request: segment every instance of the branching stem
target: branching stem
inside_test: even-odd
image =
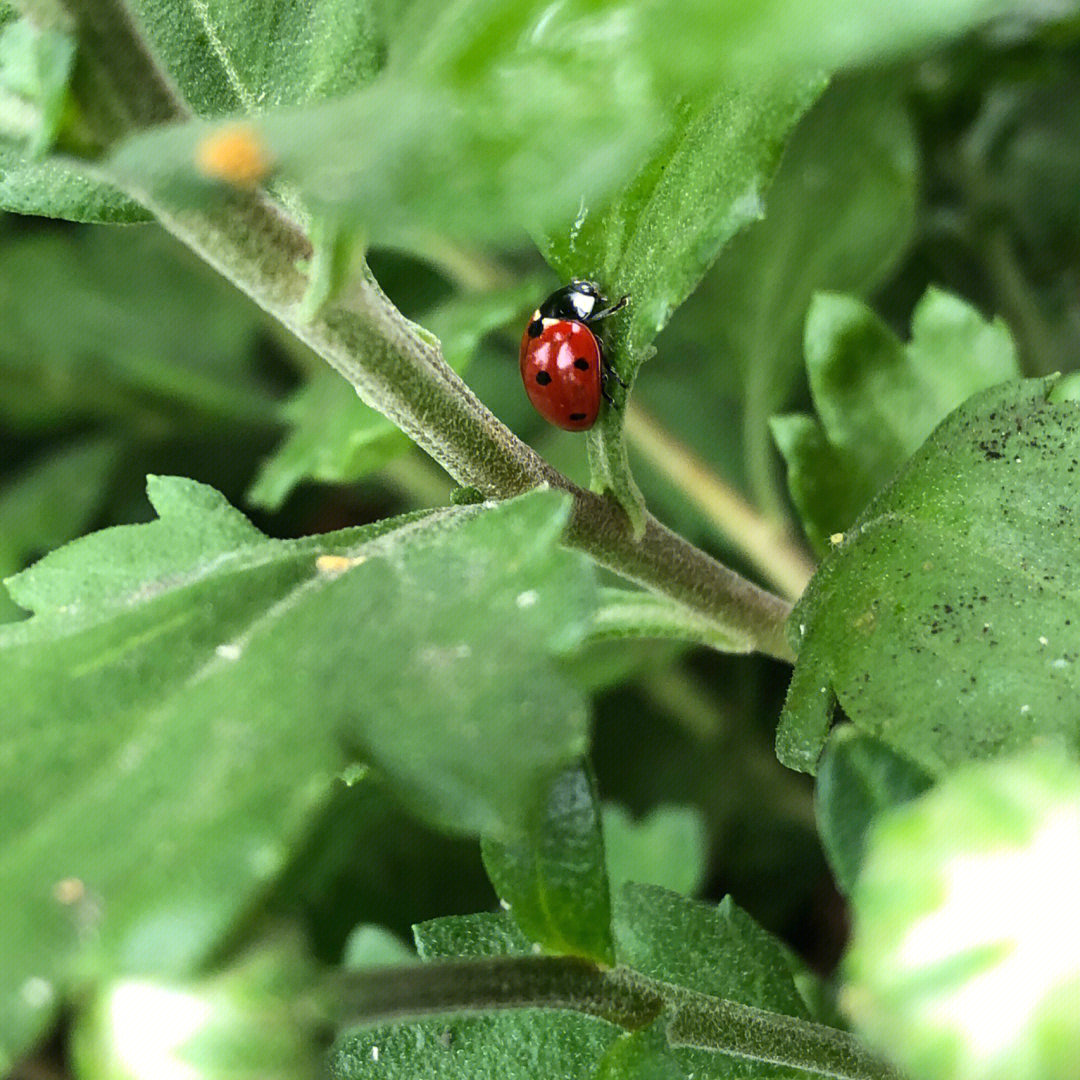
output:
[[[871,1054],[849,1033],[796,1017],[775,1013],[660,982],[627,968],[604,969],[590,961],[571,957],[497,957],[480,959],[446,960],[341,975],[340,998],[343,1018],[350,1024],[368,1025],[389,1021],[415,1020],[430,1015],[530,1008],[568,1009],[597,1017],[632,1032],[664,1015],[669,1044],[720,1053],[745,1060],[794,1068],[813,1075],[845,1080],[898,1080],[899,1074]]]

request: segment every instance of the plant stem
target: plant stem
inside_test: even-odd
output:
[[[889,1077],[898,1080],[901,1074],[876,1058],[849,1033],[794,1017],[769,1012],[734,1002],[680,990],[666,1034],[672,1045],[725,1053],[759,1062],[799,1068],[817,1075],[845,1080],[866,1080]]]
[[[539,457],[492,414],[442,358],[438,342],[408,320],[393,306],[365,267],[345,290],[308,319],[302,306],[309,282],[298,267],[313,257],[309,239],[276,203],[258,191],[235,190],[198,206],[149,188],[141,180],[107,164],[95,166],[97,173],[150,210],[160,223],[339,371],[365,402],[385,415],[442,466],[458,483],[476,488],[486,497],[502,499],[544,484],[572,493],[574,504],[566,540],[604,566],[683,603],[718,624],[724,632],[734,629],[748,636],[760,650],[782,659],[793,658],[783,630],[791,606],[777,596],[758,588],[649,517],[641,539],[636,539],[625,513],[615,501],[578,488]],[[159,72],[146,45],[132,32],[124,47],[144,54],[136,59],[103,47],[96,59],[103,71],[111,71],[113,94],[136,96],[128,74],[132,67]],[[63,0],[80,28],[92,14],[95,26],[133,27],[123,0]],[[165,77],[154,74],[154,117],[163,118],[162,95],[174,94]],[[186,107],[172,96],[173,116],[184,116]],[[27,6],[52,5],[52,0],[22,0]],[[80,48],[93,48],[97,36],[80,40]]]
[[[790,537],[784,528],[764,518],[739,493],[716,476],[701,459],[669,433],[653,418],[637,405],[627,409],[625,430],[633,446],[639,451],[702,512],[709,522],[755,566],[765,578],[792,601],[801,595],[814,571],[813,561]]]
[[[654,1020],[663,1007],[660,999],[646,988],[616,984],[605,971],[592,961],[574,957],[502,956],[478,959],[442,960],[340,974],[336,981],[341,990],[342,1021],[367,1024],[390,1020],[405,1020],[438,1013],[470,1012],[526,1008],[568,1009],[594,1016],[630,1030],[637,1030]]]
[[[999,226],[993,226],[985,237],[979,239],[984,265],[1006,317],[1018,340],[1021,356],[1026,362],[1026,371],[1033,375],[1044,375],[1060,369],[1059,357],[1049,328],[1026,278],[1018,263],[1013,245],[1006,231]]]
[[[896,1080],[899,1073],[872,1055],[851,1034],[799,1018],[775,1013],[657,981],[627,968],[604,969],[588,960],[571,957],[506,957],[448,960],[344,974],[338,977],[342,1014],[347,1024],[364,1025],[450,1013],[481,1013],[495,1010],[545,1008],[575,1010],[635,1032],[665,1013],[670,1045],[691,1047],[756,1062],[779,1065],[838,1080]]]
[[[962,233],[980,260],[1017,343],[1021,359],[1029,375],[1047,374],[1060,369],[1060,359],[1053,335],[1018,260],[1015,248],[1007,231],[999,222],[1001,210],[993,193],[984,162],[985,145],[1002,120],[1003,112],[992,106],[975,123],[960,151],[949,160],[968,205],[964,216]]]
[[[653,592],[620,588],[602,588],[589,635],[591,641],[599,641],[632,638],[658,640],[696,641],[724,652],[745,653],[752,650],[754,644],[736,631],[720,634],[714,620],[707,620],[687,608]]]

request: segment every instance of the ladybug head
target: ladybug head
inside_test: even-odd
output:
[[[549,296],[539,310],[543,318],[569,319],[586,323],[598,308],[602,307],[605,302],[596,284],[590,281],[576,279]]]

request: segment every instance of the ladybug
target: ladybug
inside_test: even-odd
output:
[[[610,307],[594,282],[575,280],[551,295],[533,314],[523,336],[520,351],[520,371],[529,399],[540,414],[551,423],[565,430],[582,431],[592,427],[597,419],[602,398],[615,405],[607,389],[607,378],[614,378],[623,388],[627,386],[606,359],[601,342],[590,328],[593,323],[618,311],[628,303],[627,295]]]

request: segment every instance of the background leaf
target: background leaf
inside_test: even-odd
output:
[[[192,421],[264,424],[273,404],[267,385],[254,371],[255,336],[262,318],[257,309],[161,232],[147,229],[121,233],[103,229],[68,233],[52,232],[6,240],[0,267],[0,415],[8,424],[25,429],[45,429],[85,418],[114,420],[138,432],[162,434],[163,430],[195,427]]]
[[[656,885],[684,895],[693,895],[702,885],[707,862],[707,833],[702,815],[692,807],[668,805],[659,806],[637,821],[632,820],[627,811],[617,804],[605,804],[602,815],[608,875],[614,893],[626,882]]]
[[[848,724],[833,730],[822,757],[817,779],[816,802],[817,819],[823,845],[840,889],[848,896],[855,885],[864,854],[868,832],[877,817],[892,807],[909,800],[925,791],[931,782],[926,773],[879,741]]]
[[[585,956],[609,965],[613,962],[610,900],[599,809],[593,776],[584,765],[569,768],[553,780],[545,800],[522,838],[503,843],[486,837],[482,842],[483,861],[498,895],[526,936],[550,953]]]
[[[476,839],[449,837],[430,828],[408,814],[400,801],[368,767],[358,779],[348,771],[334,784],[328,800],[311,822],[305,839],[267,899],[266,907],[272,919],[298,923],[317,958],[332,965],[343,957],[349,936],[358,923],[379,925],[403,939],[410,937],[412,925],[448,911],[469,911],[493,907],[497,901],[485,876]]]
[[[913,128],[894,79],[873,73],[835,81],[795,128],[766,199],[766,215],[733,238],[686,307],[686,322],[676,321],[659,342],[663,358],[673,361],[666,383],[646,384],[645,392],[664,395],[654,404],[662,416],[679,417],[679,429],[708,461],[718,462],[724,475],[746,479],[755,502],[775,517],[782,512],[774,481],[767,419],[794,394],[802,367],[802,330],[813,292],[832,288],[867,293],[883,279],[910,242],[915,224],[917,157]],[[713,413],[699,419],[702,384],[711,390]]]
[[[1074,475],[1080,460],[1080,404],[1048,400],[1048,380],[1016,382],[979,394],[949,416],[863,514],[846,539],[824,562],[791,618],[792,635],[799,645],[799,659],[778,733],[778,754],[788,766],[812,770],[824,741],[830,714],[829,687],[856,725],[935,775],[970,759],[999,755],[1050,735],[1080,746],[1080,730],[1071,707],[1080,647],[1080,623],[1075,616],[1076,579],[1071,558]]]
[[[34,159],[50,148],[58,135],[68,95],[68,85],[74,61],[76,42],[70,35],[53,28],[40,29],[26,18],[0,24],[0,135],[23,136],[27,154]],[[30,123],[29,129],[18,130],[28,119]]]
[[[788,463],[792,498],[802,515],[807,534],[819,555],[829,550],[829,534],[841,533],[949,412],[975,393],[1020,375],[1010,331],[1000,320],[987,324],[974,309],[955,297],[932,289],[926,293],[913,312],[911,341],[906,347],[868,307],[849,297],[818,294],[811,305],[806,324],[806,354],[811,392],[821,420],[820,428],[803,416],[774,418],[773,434]]]

